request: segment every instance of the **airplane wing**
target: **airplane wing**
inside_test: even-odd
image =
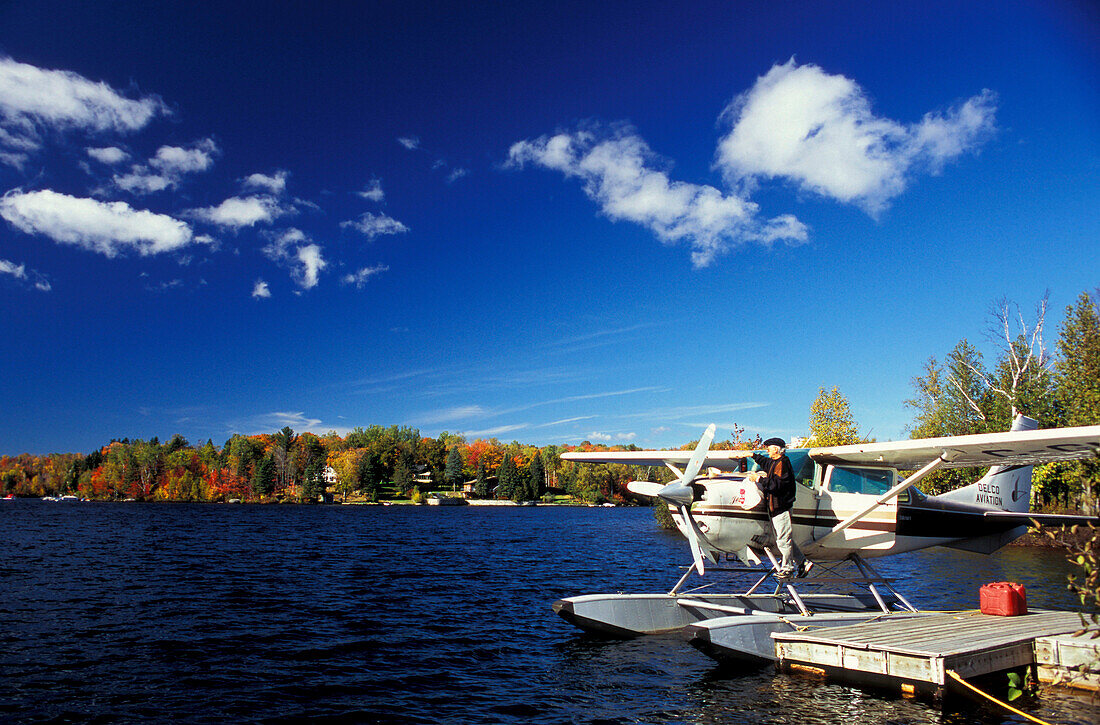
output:
[[[649,450],[647,451],[611,451],[589,452],[570,452],[562,454],[561,458],[565,460],[594,463],[616,463],[634,465],[672,465],[682,470],[691,457],[693,450]],[[740,457],[732,457],[733,451],[712,450],[707,453],[701,468],[716,468],[720,470],[734,472],[739,470]],[[743,455],[744,451],[738,452]]]
[[[1100,454],[1100,426],[1017,431],[817,448],[810,449],[809,456],[819,463],[893,467],[902,470],[917,470],[945,454],[944,468],[963,468],[1002,465],[1026,465],[1089,458]]]

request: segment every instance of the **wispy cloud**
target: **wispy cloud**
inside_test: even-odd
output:
[[[350,428],[334,426],[325,423],[320,419],[307,416],[303,411],[279,411],[257,414],[249,417],[231,421],[226,424],[226,431],[231,434],[254,435],[273,433],[278,431],[285,427],[289,427],[297,433],[310,432],[318,435],[322,435],[332,430],[336,430],[338,434],[345,435],[350,432]]]
[[[60,243],[73,245],[112,258],[130,250],[144,256],[179,250],[197,240],[188,224],[170,216],[134,209],[124,202],[101,202],[93,199],[73,197],[50,190],[23,192],[17,189],[9,192],[0,199],[0,215],[19,230],[29,234],[42,234]]]
[[[74,72],[44,69],[0,55],[0,146],[9,165],[19,165],[27,159],[29,153],[41,147],[43,131],[67,132],[71,131],[128,133],[144,128],[155,116],[169,114],[167,106],[155,95],[134,99],[128,98],[105,83],[92,81]]]
[[[381,185],[381,180],[373,177],[366,187],[357,193],[361,197],[377,203],[384,201],[385,195]]]
[[[532,426],[534,428],[544,428],[553,427],[595,418],[595,415],[587,415],[585,416],[578,416],[547,422]]]
[[[318,285],[320,273],[329,265],[322,255],[322,248],[311,240],[307,234],[296,228],[290,228],[278,233],[269,233],[265,235],[270,239],[270,243],[263,248],[262,252],[270,259],[291,269],[291,278],[303,289],[310,289]]]
[[[398,137],[397,141],[400,145],[409,150],[415,150],[419,148],[420,144],[420,139],[416,136],[406,136],[402,137]]]
[[[458,406],[428,412],[416,417],[418,421],[428,424],[475,419],[484,420],[529,411],[537,408],[583,401],[622,396],[659,389],[652,387],[600,392],[531,402],[519,405],[501,408],[492,408],[474,404]],[[589,416],[583,416],[567,420],[579,420]]]
[[[449,408],[428,413],[417,417],[418,422],[425,424],[435,424],[444,423],[473,418],[479,418],[494,415],[480,405],[467,405]]]
[[[46,277],[37,271],[32,270],[28,271],[25,264],[18,264],[5,259],[0,259],[0,275],[8,275],[19,283],[43,292],[49,292],[52,288],[50,283]]]
[[[371,277],[389,270],[388,266],[383,264],[379,264],[374,266],[362,268],[353,273],[346,274],[342,279],[343,284],[352,284],[361,289]]]
[[[95,148],[89,147],[85,149],[86,153],[92,158],[101,163],[107,165],[114,165],[125,161],[129,158],[129,154],[121,148],[113,146],[109,147],[101,147]]]
[[[251,296],[255,299],[263,299],[270,298],[271,294],[268,283],[260,278],[254,284]]]
[[[673,181],[661,167],[667,166],[630,127],[621,126],[612,130],[594,128],[518,142],[509,149],[509,165],[518,168],[530,163],[560,172],[583,182],[586,194],[599,204],[604,214],[613,220],[634,222],[649,229],[665,244],[686,243],[692,248],[691,258],[695,267],[707,267],[719,255],[740,244],[751,241],[770,243],[781,240],[800,244],[808,238],[808,228],[789,214],[765,222],[758,219],[758,205],[736,194],[723,192],[712,186]]]
[[[527,423],[519,423],[521,424],[504,425],[486,429],[471,431],[462,431],[461,434],[469,440],[488,437],[495,437],[507,433],[523,430],[529,427]]]
[[[373,240],[376,236],[406,233],[410,230],[405,224],[385,214],[375,214],[367,212],[360,216],[358,220],[341,222],[341,227],[352,228],[365,235],[368,239]]]
[[[628,442],[634,440],[638,435],[633,432],[607,433],[600,431],[595,431],[587,434],[588,440],[607,442]]]

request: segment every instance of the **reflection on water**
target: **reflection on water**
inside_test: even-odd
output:
[[[204,722],[308,719],[347,722],[458,723],[1000,723],[1003,715],[980,707],[942,710],[930,704],[765,670],[725,671],[673,636],[611,642],[584,636],[551,613],[550,602],[565,595],[606,591],[665,591],[688,559],[682,538],[656,530],[646,509],[281,507],[87,504],[66,506],[21,500],[0,510],[0,670],[4,674],[0,721],[165,721]],[[923,608],[973,608],[981,584],[1004,579],[1024,583],[1032,607],[1067,608],[1077,603],[1063,585],[1070,567],[1059,552],[1009,549],[989,557],[944,549],[885,559],[875,565]],[[1079,696],[1054,691],[1024,706],[1048,722],[1096,723],[1100,710]]]

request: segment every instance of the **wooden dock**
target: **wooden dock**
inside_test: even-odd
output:
[[[1035,639],[1074,632],[1083,628],[1082,615],[1072,612],[1037,612],[1011,617],[986,615],[974,612],[935,614],[890,622],[872,622],[848,626],[773,634],[779,666],[786,670],[805,671],[899,689],[904,693],[927,692],[940,695],[949,683],[949,670],[965,679],[1035,665]]]

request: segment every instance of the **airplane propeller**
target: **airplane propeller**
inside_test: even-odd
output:
[[[700,539],[705,538],[691,514],[690,509],[694,493],[690,484],[698,474],[705,460],[717,427],[712,423],[705,431],[679,479],[668,484],[655,492],[658,497],[676,507],[686,523],[695,566],[701,576],[704,572],[704,564]]]

